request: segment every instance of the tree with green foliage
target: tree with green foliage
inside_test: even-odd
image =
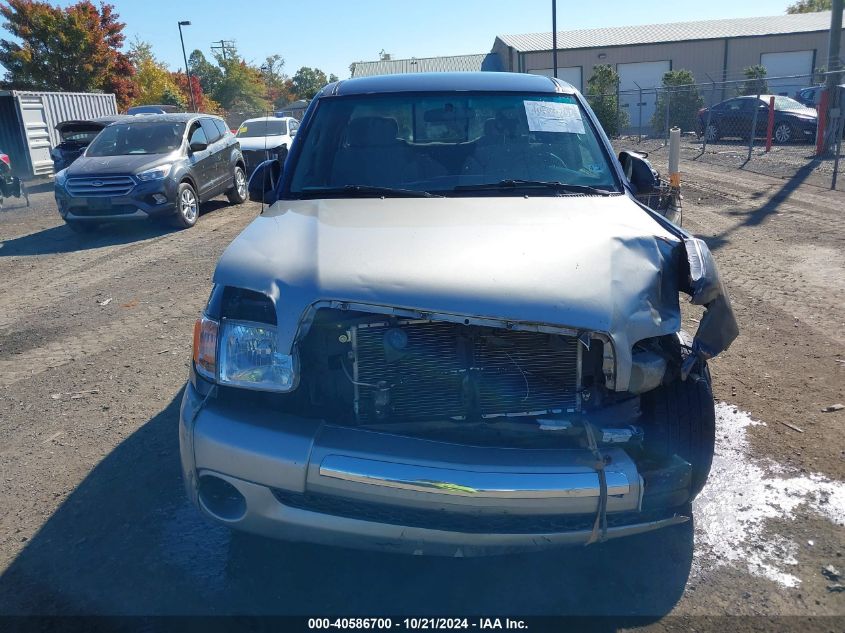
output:
[[[276,54],[267,57],[261,66],[260,69],[264,78],[267,93],[266,98],[272,104],[274,109],[278,109],[296,99],[291,79],[284,72],[285,59],[280,55]]]
[[[704,101],[695,83],[694,75],[688,70],[680,69],[666,72],[662,78],[663,89],[657,96],[655,111],[651,121],[651,126],[656,132],[661,133],[665,130],[667,109],[669,127],[678,127],[683,131],[690,131],[695,129],[698,110],[704,105]]]
[[[769,89],[768,84],[766,79],[767,73],[766,67],[760,64],[747,67],[743,70],[746,80],[738,87],[738,96],[748,95],[769,94]]]
[[[266,112],[270,110],[271,105],[266,99],[267,90],[263,75],[259,69],[246,63],[240,56],[234,46],[229,46],[225,57],[220,53],[215,53],[214,57],[222,73],[218,85],[213,89],[211,96],[223,109],[244,112]]]
[[[619,108],[618,95],[620,79],[618,74],[611,65],[605,64],[594,66],[592,75],[587,82],[587,99],[605,131],[608,136],[618,136],[623,128],[629,124],[629,118],[627,112]]]
[[[14,39],[0,39],[0,62],[6,69],[5,81],[8,85],[21,89],[90,92],[95,91],[115,92],[120,107],[125,107],[135,96],[134,69],[130,60],[122,51],[125,24],[119,21],[113,5],[103,3],[98,7],[88,0],[83,0],[65,7],[55,7],[48,2],[39,0],[6,0],[0,6],[0,14],[5,20],[3,27]]]
[[[331,74],[328,78],[323,71],[317,68],[302,67],[292,76],[292,87],[295,94],[301,99],[311,99],[327,84],[338,80],[337,75]]]
[[[176,105],[183,108],[190,103],[190,99],[184,100],[173,76],[164,63],[159,61],[153,53],[151,44],[137,38],[132,44],[129,51],[129,56],[135,70],[135,80],[137,87],[137,93],[132,105],[160,104]]]
[[[799,0],[786,8],[787,13],[790,14],[808,13],[817,12],[828,11],[832,9],[832,0]]]
[[[223,76],[223,72],[219,66],[207,60],[202,51],[196,49],[190,55],[188,61],[191,75],[197,78],[204,92],[208,94],[213,95],[219,86]]]

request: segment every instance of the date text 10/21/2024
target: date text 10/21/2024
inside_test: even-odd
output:
[[[357,618],[308,618],[308,630],[328,630],[332,629],[355,630],[387,630],[392,629],[415,630],[441,630],[448,629],[469,630],[473,629],[482,630],[528,630],[528,625],[524,620],[507,618],[442,618],[432,617],[404,618],[400,620],[394,620],[390,618]]]

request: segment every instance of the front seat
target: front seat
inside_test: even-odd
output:
[[[404,183],[418,179],[410,151],[406,144],[398,136],[398,126],[395,119],[388,117],[365,116],[349,120],[345,142],[336,155],[332,169],[331,186],[364,185],[400,186]]]

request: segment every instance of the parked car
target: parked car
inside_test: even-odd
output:
[[[182,111],[179,106],[162,104],[152,104],[150,105],[142,105],[130,107],[127,111],[127,115],[148,114],[160,114],[177,113]]]
[[[54,166],[54,173],[64,169],[76,160],[90,143],[99,133],[105,127],[117,121],[126,119],[126,115],[112,115],[99,117],[89,120],[74,120],[61,122],[54,127],[59,134],[61,141],[50,153]]]
[[[189,497],[205,515],[231,528],[286,539],[404,552],[461,556],[594,542],[687,522],[690,502],[705,485],[714,449],[714,406],[707,360],[727,348],[738,332],[731,306],[707,246],[634,198],[654,184],[654,170],[630,164],[631,183],[581,93],[561,81],[535,75],[484,72],[397,75],[351,79],[327,85],[311,104],[285,166],[275,158],[260,165],[250,180],[250,196],[271,205],[231,243],[216,266],[210,300],[195,327],[193,362],[180,413],[181,465]],[[679,290],[706,309],[694,338],[682,334]]]
[[[247,190],[243,159],[236,140],[220,117],[198,114],[160,114],[156,115],[139,115],[114,123],[103,129],[76,161],[55,175],[55,196],[60,214],[71,229],[79,231],[92,231],[100,222],[153,217],[170,217],[179,227],[192,227],[198,219],[200,203],[225,193],[231,203],[238,204],[246,200]]]
[[[261,117],[243,121],[237,132],[237,137],[244,157],[248,176],[257,165],[271,157],[278,158],[280,162],[284,163],[299,125],[299,121],[292,117]]]
[[[755,109],[757,109],[755,137],[765,137],[767,133],[770,95],[760,95],[759,99],[755,96],[742,96],[727,100],[708,108],[702,108],[698,113],[696,130],[699,137],[706,135],[708,142],[714,142],[724,138],[732,138],[748,139],[751,133]],[[793,142],[814,142],[817,126],[817,112],[790,97],[775,95],[775,106],[773,136],[774,142],[782,144]]]
[[[805,88],[797,92],[794,99],[806,107],[816,109],[820,102],[822,92],[826,87],[823,85],[822,85]]]

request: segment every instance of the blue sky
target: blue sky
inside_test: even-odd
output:
[[[151,42],[158,57],[174,69],[183,66],[177,22],[191,19],[192,25],[184,29],[186,50],[201,49],[210,57],[209,48],[213,40],[235,40],[244,58],[259,63],[268,55],[278,53],[286,59],[285,72],[292,74],[301,66],[314,66],[345,79],[350,62],[377,59],[382,48],[397,58],[489,52],[496,34],[551,31],[551,0],[420,0],[412,2],[393,0],[316,0],[288,2],[280,0],[112,0],[125,24],[129,41],[136,36]],[[563,30],[691,20],[783,14],[792,0],[713,0],[671,3],[664,0],[595,0],[591,2],[558,0],[558,29]]]

